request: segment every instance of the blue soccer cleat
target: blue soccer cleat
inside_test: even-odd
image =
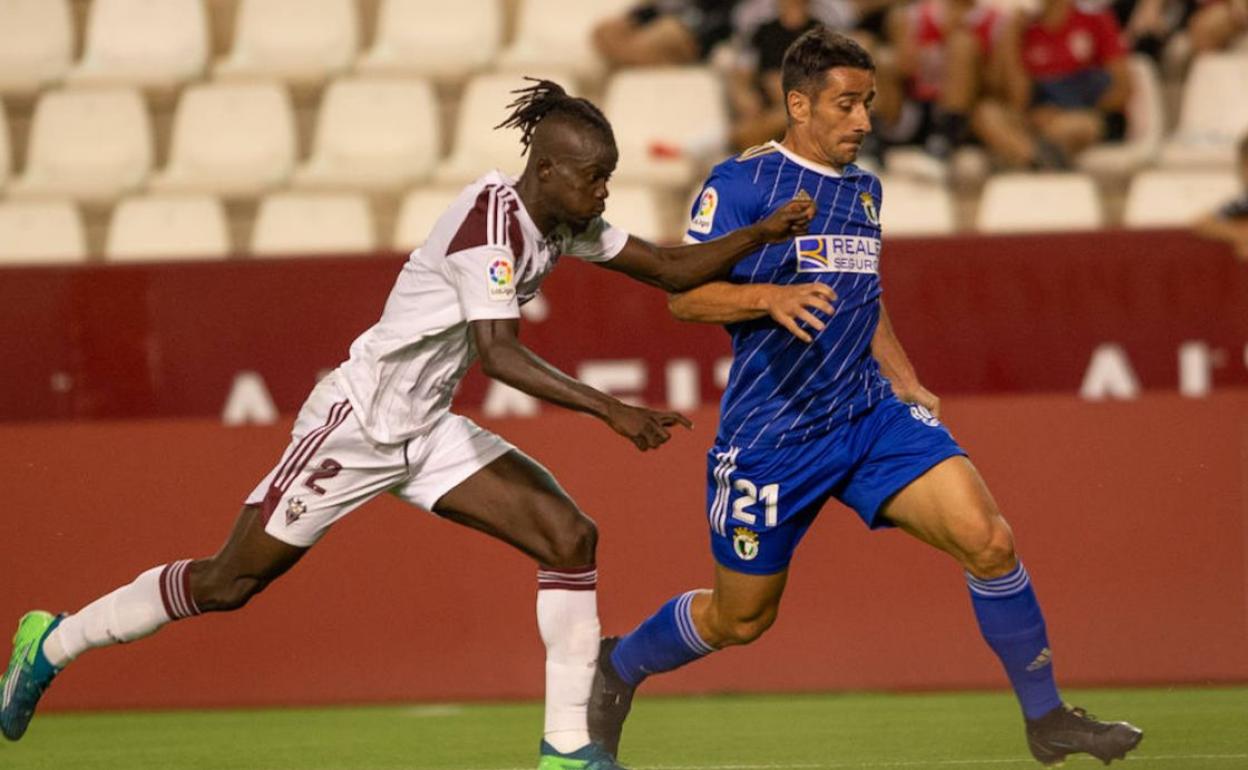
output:
[[[590,743],[576,751],[564,754],[557,751],[544,739],[540,746],[540,757],[538,770],[628,770],[617,762],[615,758],[598,743]]]
[[[41,650],[43,640],[61,621],[64,616],[54,616],[47,612],[36,610],[28,613],[21,618],[14,640],[14,650],[8,667],[0,683],[0,730],[8,740],[17,741],[23,736],[34,714],[39,700],[58,672],[43,656]]]

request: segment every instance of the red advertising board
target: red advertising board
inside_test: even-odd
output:
[[[376,319],[404,257],[383,254],[375,257],[289,260],[236,260],[198,264],[12,269],[0,270],[0,362],[0,421],[222,415],[229,422],[268,422],[297,408],[320,372],[341,362],[352,339]],[[1131,398],[1146,390],[1178,391],[1193,396],[1248,383],[1248,271],[1225,247],[1178,232],[1138,231],[1046,236],[901,239],[888,242],[882,261],[886,302],[898,332],[926,385],[943,394],[1054,392],[1099,397]],[[730,349],[726,333],[717,327],[678,323],[669,317],[663,294],[615,274],[568,259],[554,272],[523,330],[524,340],[550,362],[599,387],[655,404],[686,408],[717,401]],[[531,414],[538,404],[471,374],[460,391],[459,404],[495,416]]]

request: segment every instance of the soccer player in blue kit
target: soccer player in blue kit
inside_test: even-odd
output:
[[[818,207],[808,235],[759,249],[735,265],[728,278],[673,296],[670,308],[682,320],[725,324],[732,337],[734,358],[715,444],[708,454],[707,511],[716,570],[713,590],[694,590],[675,597],[625,637],[603,639],[590,706],[590,736],[615,754],[635,688],[648,676],[680,667],[726,646],[752,643],[775,622],[793,551],[829,497],[848,505],[872,528],[894,526],[953,557],[965,571],[973,609],[983,637],[1001,662],[1022,708],[1030,751],[1043,764],[1057,764],[1071,753],[1086,752],[1106,762],[1123,757],[1140,742],[1143,732],[1125,722],[1103,722],[1063,702],[1058,693],[1044,620],[1027,572],[1016,555],[1011,531],[974,466],[939,419],[939,399],[921,385],[888,320],[879,281],[881,182],[852,164],[870,128],[869,111],[874,94],[874,66],[870,55],[850,39],[818,26],[804,34],[786,52],[782,74],[789,124],[784,140],[756,147],[716,166],[694,207],[688,237],[700,241],[749,225],[792,198],[810,196]]]

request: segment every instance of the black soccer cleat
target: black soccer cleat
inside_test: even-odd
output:
[[[599,743],[614,757],[618,757],[618,749],[624,723],[630,711],[635,688],[620,678],[610,660],[611,654],[619,641],[619,637],[604,637],[600,644],[599,654],[588,706],[588,728],[591,741]]]
[[[1143,735],[1141,730],[1126,722],[1101,722],[1081,708],[1065,704],[1034,720],[1026,720],[1026,733],[1030,750],[1036,759],[1047,766],[1060,765],[1068,755],[1082,752],[1092,755],[1107,765],[1114,759],[1122,759],[1141,742]]]

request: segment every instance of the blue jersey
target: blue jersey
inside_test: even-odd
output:
[[[849,164],[841,173],[801,157],[774,142],[751,149],[716,166],[694,205],[687,235],[696,241],[708,240],[761,220],[803,191],[813,198],[818,207],[808,235],[761,248],[736,264],[727,280],[736,283],[790,283],[819,280],[837,291],[832,318],[820,317],[828,325],[807,345],[767,317],[728,326],[735,356],[721,407],[717,444],[744,448],[785,446],[815,438],[865,412],[892,393],[869,349],[879,319],[879,283],[881,185],[877,177]]]

